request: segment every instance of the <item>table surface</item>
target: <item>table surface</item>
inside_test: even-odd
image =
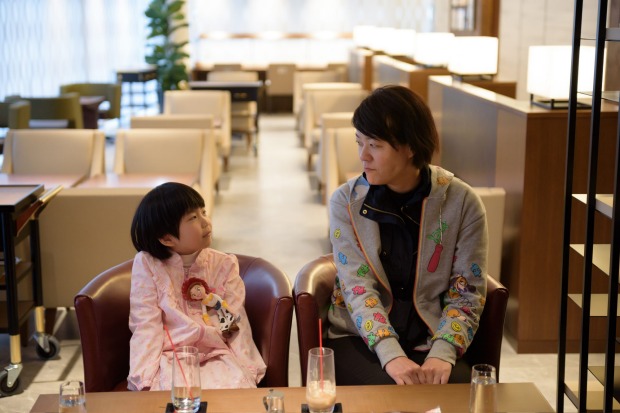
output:
[[[468,411],[470,384],[449,384],[447,385],[420,385],[398,386],[393,385],[375,386],[341,386],[337,388],[337,402],[341,403],[344,413],[367,412],[424,412],[440,406],[442,413],[462,413]],[[170,400],[170,392],[138,392],[88,393],[86,397],[88,413],[119,411],[131,413],[164,413],[166,405]],[[269,391],[265,388],[253,389],[203,390],[201,394],[202,400],[208,402],[207,413],[246,412],[264,412],[262,399]],[[497,385],[498,412],[525,412],[549,413],[554,411],[533,383],[501,383]],[[285,408],[289,412],[299,412],[305,400],[305,388],[301,387],[278,388],[284,393]],[[30,412],[35,413],[57,412],[58,394],[46,394],[39,396]]]
[[[76,186],[80,188],[153,188],[166,182],[178,182],[192,186],[197,180],[196,174],[120,174],[108,173],[104,175],[98,175],[85,180]]]
[[[61,185],[66,188],[74,186],[84,179],[84,175],[74,174],[10,174],[0,173],[0,185],[43,185],[47,189]]]
[[[0,212],[21,212],[21,210],[28,206],[38,198],[38,196],[42,194],[43,188],[38,185],[7,185],[9,186],[2,185],[0,188]]]

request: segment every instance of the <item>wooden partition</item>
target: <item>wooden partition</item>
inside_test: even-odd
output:
[[[436,161],[473,186],[497,186],[506,189],[506,198],[501,281],[511,291],[506,321],[507,337],[519,353],[557,352],[558,343],[559,309],[563,227],[564,181],[567,127],[567,110],[550,110],[530,105],[529,101],[519,101],[467,84],[458,82],[447,76],[436,76],[429,79],[429,103],[440,132],[441,152]],[[611,193],[613,186],[613,162],[616,142],[618,105],[603,101],[597,193]],[[578,110],[576,151],[588,152],[589,146],[590,110]],[[594,320],[591,326],[592,351],[604,351],[605,320]],[[573,183],[573,193],[586,193],[587,164],[575,164],[576,178]],[[584,207],[573,203],[575,221],[571,238],[578,239],[582,236]],[[577,351],[580,325],[570,325],[568,329],[568,351]],[[605,287],[609,279],[595,273],[593,292]],[[599,243],[610,235],[599,225],[595,230]],[[569,319],[576,320],[575,306],[569,306]],[[570,292],[577,292],[582,286],[577,282],[572,282]]]
[[[354,48],[350,50],[349,57],[349,81],[353,82],[360,83],[364,89],[369,91],[372,90],[373,69],[372,58],[375,54],[373,51],[362,48]]]

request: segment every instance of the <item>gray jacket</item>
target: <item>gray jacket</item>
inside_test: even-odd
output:
[[[417,266],[413,302],[417,311],[429,330],[428,343],[416,349],[429,351],[428,357],[436,357],[453,364],[468,348],[478,327],[486,296],[487,248],[487,228],[484,206],[479,198],[468,185],[444,169],[430,165],[432,190],[423,202]],[[327,337],[334,338],[359,334],[371,350],[377,354],[382,366],[398,356],[406,356],[389,321],[389,314],[392,304],[392,292],[379,255],[381,250],[379,224],[360,215],[369,184],[362,175],[342,185],[331,197],[329,209],[330,235],[338,274],[328,317],[330,324]]]

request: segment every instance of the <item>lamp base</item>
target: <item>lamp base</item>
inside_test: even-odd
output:
[[[568,109],[569,105],[569,100],[547,99],[535,99],[533,94],[530,94],[530,101],[531,105],[533,105],[553,110],[558,109]],[[577,102],[577,109],[586,109],[591,108],[591,105],[581,102]]]

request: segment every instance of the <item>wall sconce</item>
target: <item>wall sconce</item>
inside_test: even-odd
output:
[[[426,67],[446,67],[448,64],[452,46],[452,42],[455,37],[453,33],[445,32],[430,32],[426,33],[418,33],[416,34],[414,51],[412,57],[415,62]]]
[[[567,109],[570,92],[570,84],[572,52],[572,46],[568,45],[552,46],[530,46],[528,56],[527,91],[530,95],[531,104],[551,109]],[[595,48],[591,46],[580,46],[579,73],[577,91],[588,91],[592,89],[594,74]],[[578,101],[577,107],[586,108],[591,106]]]
[[[448,63],[448,69],[454,76],[464,80],[476,79],[485,80],[490,80],[497,73],[498,63],[498,40],[496,37],[478,36],[457,36],[453,38],[451,50],[450,59]]]

